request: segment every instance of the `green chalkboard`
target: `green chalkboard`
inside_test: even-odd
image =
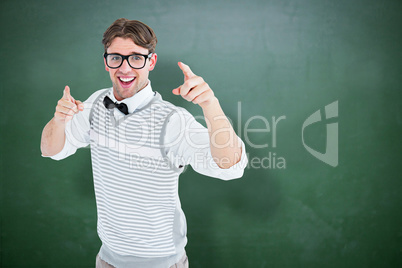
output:
[[[0,63],[1,97],[0,267],[93,267],[100,244],[96,231],[96,209],[89,149],[83,149],[61,162],[42,157],[39,148],[42,128],[51,118],[65,85],[69,85],[74,98],[84,100],[95,90],[112,86],[103,64],[101,39],[104,31],[115,20],[121,17],[140,20],[151,26],[158,36],[156,69],[150,75],[153,89],[161,93],[164,99],[187,109],[195,116],[203,115],[200,108],[172,94],[171,90],[182,83],[184,77],[177,65],[178,60],[186,63],[211,86],[238,134],[245,141],[249,162],[242,179],[227,182],[199,175],[189,167],[180,178],[180,198],[187,219],[189,241],[186,248],[191,267],[402,267],[402,182],[399,170],[401,165],[402,97],[402,31],[402,3],[396,0],[380,1],[371,0],[333,1],[296,0],[248,1],[137,1],[84,1],[19,0],[0,2],[1,22]]]

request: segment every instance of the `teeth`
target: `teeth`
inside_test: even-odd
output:
[[[119,77],[120,80],[124,82],[129,82],[133,80],[135,78],[133,77],[129,78],[125,78]]]

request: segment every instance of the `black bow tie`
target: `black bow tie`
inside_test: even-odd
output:
[[[103,103],[107,109],[112,109],[116,108],[120,110],[120,111],[126,115],[129,113],[127,105],[124,103],[120,103],[114,102],[107,96],[104,97]]]

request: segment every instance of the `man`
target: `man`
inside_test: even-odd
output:
[[[97,91],[83,103],[73,98],[67,85],[64,90],[63,96],[58,102],[54,116],[43,130],[41,144],[42,155],[58,160],[62,159],[74,153],[79,148],[90,145],[91,151],[98,216],[98,232],[102,245],[96,261],[96,267],[188,267],[188,262],[184,247],[187,243],[185,218],[178,195],[178,177],[188,163],[199,173],[226,180],[242,177],[247,161],[243,142],[238,138],[221,108],[218,100],[209,86],[203,79],[192,72],[189,66],[179,62],[179,67],[184,75],[184,83],[177,88],[173,89],[172,93],[199,105],[202,109],[208,129],[197,123],[187,111],[163,100],[159,93],[152,91],[148,75],[155,67],[157,60],[155,49],[157,39],[152,29],[139,21],[123,19],[118,19],[105,31],[102,42],[105,48],[104,60],[105,68],[109,73],[113,87]]]

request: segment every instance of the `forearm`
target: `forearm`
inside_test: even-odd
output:
[[[72,119],[74,114],[84,110],[84,106],[82,102],[74,99],[70,93],[70,89],[67,85],[63,92],[63,96],[58,102],[54,116],[48,123],[45,127],[42,133],[41,142],[41,151],[43,156],[53,156],[59,153],[63,149],[65,142],[65,129],[66,123]]]
[[[224,113],[219,103],[218,99],[215,96],[208,104],[202,105],[204,115],[207,125],[209,133],[210,141],[210,146],[212,157],[219,167],[224,168],[229,168],[235,164],[240,160],[242,151],[241,150],[241,145],[235,132],[234,131],[232,126],[227,118]]]
[[[41,140],[41,151],[43,156],[51,156],[55,155],[61,151],[63,149],[65,141],[65,124],[63,123],[57,123],[54,117],[52,120],[50,120],[43,130]]]
[[[203,78],[194,74],[188,65],[179,62],[179,66],[184,75],[184,84],[173,90],[173,94],[180,95],[185,99],[199,105],[203,110],[209,133],[211,154],[214,160],[220,168],[228,169],[241,159],[242,150],[238,138],[231,125],[224,113],[220,105],[218,100],[209,86],[203,79]]]

